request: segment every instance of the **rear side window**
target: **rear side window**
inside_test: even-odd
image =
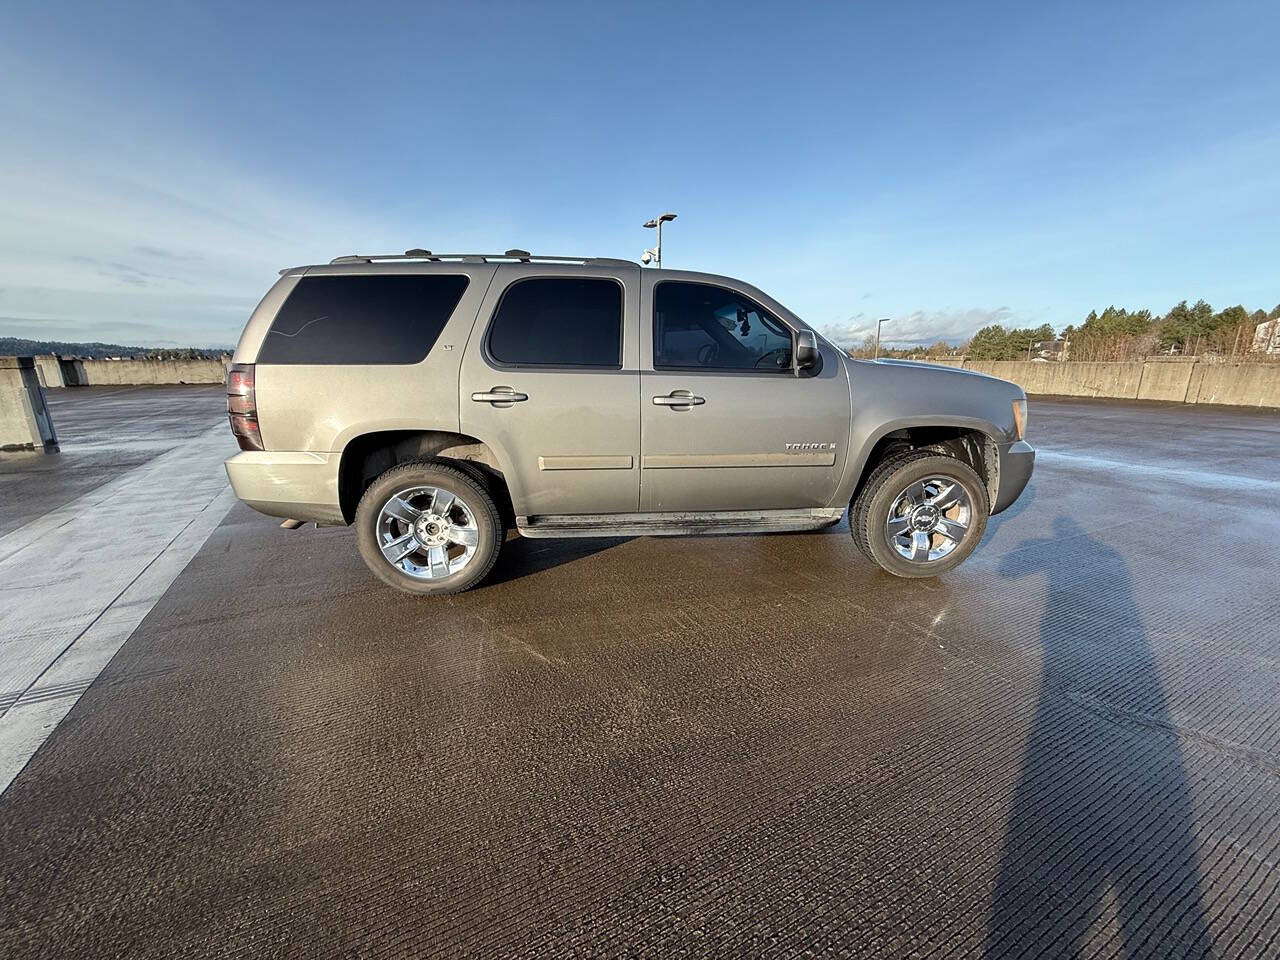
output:
[[[493,318],[488,335],[488,352],[492,359],[502,364],[544,366],[575,366],[617,369],[621,367],[622,311],[622,287],[616,280],[596,278],[535,278],[515,282],[506,290]]]
[[[431,350],[469,283],[467,276],[394,274],[303,277],[280,309],[267,334],[256,361],[261,364],[411,364],[421,362]]]

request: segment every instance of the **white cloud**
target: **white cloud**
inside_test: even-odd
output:
[[[367,243],[380,231],[336,210],[322,209],[227,174],[177,160],[181,173],[98,154],[96,169],[56,159],[39,167],[0,160],[0,192],[10,198],[0,219],[0,315],[49,317],[49,326],[28,330],[30,337],[52,337],[72,325],[90,325],[102,339],[112,339],[130,323],[143,322],[168,330],[170,340],[198,345],[233,343],[253,306],[274,280],[276,269],[300,261],[316,261]],[[228,219],[223,210],[237,210],[237,219]]]
[[[930,344],[942,339],[957,344],[970,338],[978,329],[990,324],[1019,325],[1011,309],[1006,306],[993,309],[975,308],[964,310],[945,309],[928,311],[922,310],[890,317],[881,330],[882,342],[894,344]],[[829,324],[820,328],[822,333],[837,344],[848,345],[859,343],[869,336],[874,336],[879,317],[860,312],[841,323]]]
[[[0,109],[7,145],[0,166],[0,316],[6,319],[7,333],[45,339],[93,339],[180,343],[198,346],[234,344],[252,308],[275,279],[278,268],[385,245],[403,233],[291,184],[246,171],[238,160],[198,144],[199,131],[168,126],[160,116],[144,127],[140,114],[126,115],[105,91],[96,102],[62,93],[44,77],[30,76],[21,86],[34,93],[31,98],[6,98]]]

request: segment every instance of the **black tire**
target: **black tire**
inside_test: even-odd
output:
[[[365,491],[356,510],[355,521],[357,544],[361,557],[374,575],[390,586],[415,595],[438,596],[462,592],[476,585],[489,574],[497,560],[504,538],[505,531],[498,508],[486,487],[472,472],[440,459],[423,459],[404,462],[384,472]],[[418,486],[431,487],[448,492],[464,505],[476,528],[476,549],[462,568],[453,573],[429,579],[417,577],[394,565],[383,553],[379,544],[379,519],[384,506],[398,493]],[[420,554],[411,554],[408,562],[413,563]]]
[[[956,567],[970,555],[982,538],[990,511],[989,500],[985,484],[973,468],[959,459],[930,451],[918,451],[885,461],[874,469],[850,507],[850,532],[856,544],[865,555],[888,573],[905,578],[928,578],[938,576]],[[935,560],[915,561],[903,556],[891,543],[886,527],[893,504],[910,485],[934,477],[952,480],[960,485],[969,502],[969,518],[966,532],[949,552]],[[943,541],[934,536],[930,541],[941,545]]]

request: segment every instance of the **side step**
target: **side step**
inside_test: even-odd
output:
[[[832,525],[842,518],[844,511],[840,508],[816,508],[812,509],[693,513],[647,513],[579,515],[550,515],[515,518],[520,535],[533,538],[619,537],[692,535],[711,535],[806,531]]]

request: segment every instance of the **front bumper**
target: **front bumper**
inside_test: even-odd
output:
[[[224,462],[231,486],[237,497],[249,506],[267,515],[323,523],[345,524],[339,500],[338,481],[339,454],[271,451],[244,451]]]
[[[1035,459],[1035,451],[1027,442],[1020,440],[1009,444],[1002,444],[997,447],[999,464],[997,492],[991,511],[992,515],[997,514],[1008,508],[1021,494],[1029,481],[1033,471]]]

